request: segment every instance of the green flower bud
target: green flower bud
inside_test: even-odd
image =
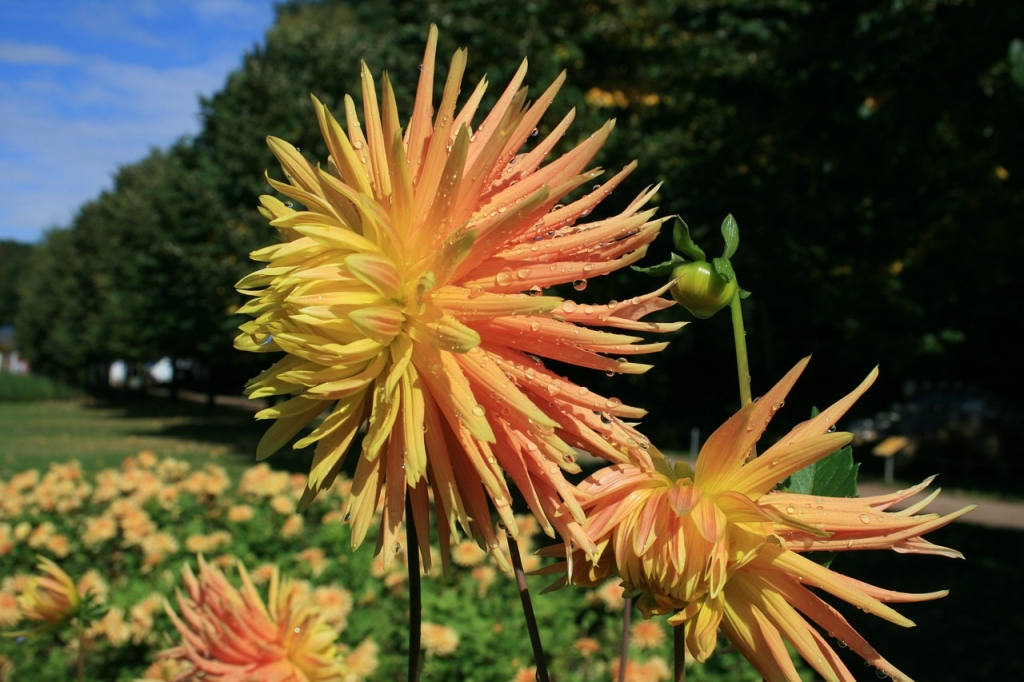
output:
[[[672,272],[672,278],[678,278],[669,291],[673,298],[695,316],[701,319],[706,319],[730,304],[739,289],[736,278],[727,281],[716,271],[711,263],[704,261],[695,261],[678,266]]]

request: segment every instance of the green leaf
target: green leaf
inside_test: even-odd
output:
[[[705,253],[693,242],[690,236],[688,226],[681,218],[677,216],[677,222],[674,228],[673,235],[673,240],[675,247],[685,256],[695,261],[706,261]]]
[[[715,270],[726,282],[732,281],[736,276],[729,260],[723,257],[713,259],[712,263]]]
[[[649,275],[653,277],[662,277],[670,274],[678,266],[688,262],[677,254],[672,253],[670,260],[650,267],[631,266],[632,269],[638,272]]]
[[[859,465],[853,462],[851,446],[845,446],[820,460],[792,474],[784,487],[785,491],[799,494],[835,497],[855,497],[857,493],[856,481]]]
[[[745,299],[749,297],[751,294],[751,292],[746,290],[740,287],[738,292],[741,299]]]
[[[725,249],[722,257],[729,260],[736,252],[739,242],[738,224],[730,213],[724,220],[722,224],[721,229],[725,242]]]

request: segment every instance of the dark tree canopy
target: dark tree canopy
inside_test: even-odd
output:
[[[369,3],[329,0],[283,3],[264,43],[247,55],[221,92],[202,102],[203,129],[196,137],[120,170],[115,188],[82,208],[68,230],[52,233],[39,248],[25,284],[18,336],[38,367],[63,367],[92,358],[186,355],[223,361],[230,344],[234,281],[250,268],[244,252],[271,242],[274,233],[254,211],[258,194],[271,192],[261,173],[280,173],[264,142],[266,134],[291,140],[311,161],[327,158],[308,96],[315,94],[343,118],[343,94],[352,93],[358,108],[360,59],[376,74],[388,70],[406,118],[429,23],[441,27],[440,56],[469,47],[468,83],[487,74],[492,102],[524,57],[529,57],[531,96],[567,69],[568,81],[543,126],[551,127],[573,106],[578,115],[564,144],[571,145],[613,117],[618,125],[598,162],[612,172],[637,157],[641,165],[605,210],[618,208],[649,184],[664,183],[658,197],[663,214],[681,214],[704,249],[715,254],[721,247],[716,228],[728,212],[740,222],[741,246],[734,260],[742,286],[754,293],[746,304],[755,393],[764,390],[802,355],[817,354],[802,390],[822,404],[881,363],[884,378],[868,400],[880,405],[898,396],[904,379],[957,379],[1014,400],[1013,337],[1003,329],[1023,311],[1014,291],[1024,239],[1021,235],[1024,89],[1024,6],[1014,0],[814,3],[794,0],[527,2],[515,4],[468,0]],[[678,331],[669,350],[654,360],[660,369],[642,377],[587,377],[596,388],[651,408],[648,430],[659,442],[685,443],[690,425],[712,426],[736,400],[726,318],[719,316]],[[657,285],[637,274],[621,273],[594,282],[578,297],[621,298]],[[648,262],[663,259],[671,249],[667,236],[657,241]]]

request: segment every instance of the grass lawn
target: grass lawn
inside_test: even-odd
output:
[[[0,479],[8,478],[14,472],[32,468],[45,470],[50,463],[78,459],[87,472],[120,465],[122,460],[143,450],[150,450],[160,456],[173,456],[197,465],[212,461],[226,468],[233,474],[254,463],[256,445],[268,423],[255,422],[252,412],[217,405],[210,407],[201,404],[150,397],[102,403],[85,400],[26,402],[0,402]],[[273,458],[275,468],[286,468],[299,471],[309,462],[305,457],[289,457],[283,452]]]

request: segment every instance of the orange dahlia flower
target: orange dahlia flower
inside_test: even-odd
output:
[[[261,210],[284,240],[251,254],[267,266],[239,281],[238,289],[254,298],[239,310],[256,318],[242,326],[235,347],[252,352],[284,351],[287,355],[248,384],[251,399],[283,394],[291,399],[257,413],[258,419],[276,419],[258,446],[257,458],[269,457],[326,410],[326,418],[294,447],[317,444],[302,507],[334,480],[361,424],[369,423],[346,506],[353,526],[353,546],[362,543],[383,490],[382,547],[398,546],[407,493],[410,497],[424,561],[428,565],[428,487],[433,490],[444,557],[460,524],[484,546],[498,547],[487,501],[488,496],[510,532],[517,534],[507,479],[517,485],[547,533],[566,532],[585,518],[562,471],[577,472],[575,445],[616,462],[628,462],[643,438],[618,418],[642,416],[643,411],[593,393],[545,369],[538,356],[608,372],[641,373],[650,367],[621,357],[661,350],[664,343],[640,344],[641,338],[581,326],[667,332],[682,325],[639,322],[647,313],[673,305],[656,293],[606,305],[584,305],[543,293],[544,288],[608,274],[640,259],[663,223],[647,205],[657,188],[645,190],[618,214],[589,223],[581,222],[635,167],[635,162],[577,199],[561,204],[567,194],[594,181],[602,171],[586,168],[612,130],[612,121],[551,164],[542,164],[573,120],[572,111],[544,138],[536,129],[564,80],[562,75],[531,105],[526,101],[525,61],[482,122],[473,121],[488,82],[484,78],[460,108],[456,104],[467,59],[465,49],[455,52],[436,111],[433,99],[437,30],[431,27],[411,118],[403,131],[392,87],[385,74],[379,96],[368,68],[362,67],[362,124],[352,98],[345,97],[345,129],[315,97],[314,107],[330,158],[315,166],[284,140],[269,137],[269,145],[283,167],[288,182],[267,181],[302,207],[264,195]],[[554,515],[564,503],[569,514]]]
[[[346,669],[335,649],[336,630],[327,624],[304,590],[290,580],[281,581],[276,566],[271,578],[267,605],[263,603],[243,565],[237,564],[243,587],[240,591],[229,583],[222,572],[206,563],[200,554],[198,579],[187,565],[182,570],[186,594],[178,592],[177,601],[181,617],[165,602],[165,609],[182,638],[182,644],[160,654],[163,659],[187,661],[193,667],[181,679],[191,679],[191,675],[201,673],[206,680],[225,682],[256,680],[271,682],[307,682],[342,679]]]
[[[809,588],[820,590],[897,624],[914,625],[887,604],[940,598],[947,592],[910,594],[888,591],[849,578],[801,556],[803,551],[881,549],[961,557],[958,552],[931,544],[920,537],[970,511],[970,506],[948,515],[916,514],[933,498],[900,513],[886,509],[922,489],[926,484],[896,494],[870,498],[835,498],[772,492],[780,481],[850,442],[852,434],[831,432],[832,426],[874,381],[876,370],[854,391],[809,421],[801,423],[755,460],[746,459],[808,361],[803,360],[759,401],[744,407],[713,434],[700,451],[694,472],[682,461],[671,469],[653,448],[651,463],[619,464],[600,470],[580,485],[581,504],[588,517],[583,529],[601,551],[597,563],[588,562],[578,549],[546,548],[545,555],[567,555],[567,561],[542,570],[546,573],[567,573],[553,588],[569,582],[590,586],[618,574],[627,590],[639,593],[638,606],[646,615],[673,613],[668,622],[686,628],[686,646],[692,656],[702,662],[714,652],[719,627],[767,680],[800,680],[784,644],[788,641],[825,680],[854,679],[812,622],[894,679],[910,680],[866,643],[835,609]]]

